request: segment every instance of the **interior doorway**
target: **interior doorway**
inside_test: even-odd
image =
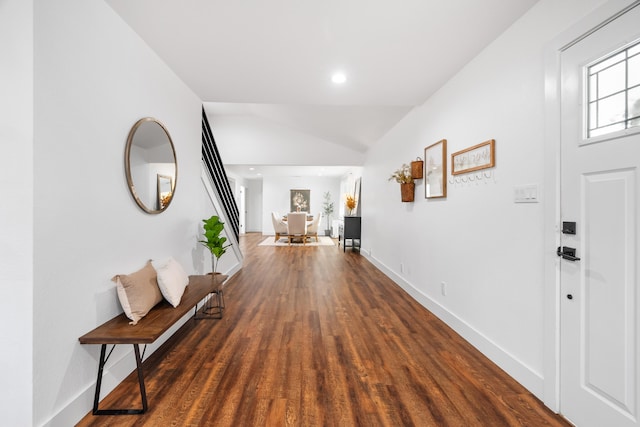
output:
[[[243,236],[246,232],[246,188],[242,184],[239,188],[238,202],[239,214],[239,234]]]

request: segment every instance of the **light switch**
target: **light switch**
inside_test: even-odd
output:
[[[532,184],[528,185],[518,186],[514,187],[514,203],[538,203],[538,184]]]

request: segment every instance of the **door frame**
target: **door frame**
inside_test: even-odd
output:
[[[543,354],[543,403],[558,414],[560,408],[560,262],[555,250],[560,244],[559,226],[561,221],[560,208],[560,193],[561,95],[561,56],[564,51],[635,6],[640,5],[640,0],[609,0],[584,17],[577,23],[559,35],[546,46],[544,54],[545,123],[544,138],[544,186],[543,195],[546,202],[543,209],[544,227],[544,249]]]
[[[246,235],[246,195],[247,187],[240,183],[239,188],[238,196],[239,218],[239,225],[240,235]]]

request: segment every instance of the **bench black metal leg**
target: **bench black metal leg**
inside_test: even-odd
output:
[[[138,344],[133,344],[136,361],[137,371],[142,403],[142,409],[99,409],[100,392],[104,367],[106,361],[110,355],[105,357],[106,353],[106,344],[102,344],[96,388],[93,411],[93,415],[123,415],[142,414],[146,412],[148,408],[142,368],[142,359]]]
[[[196,304],[194,315],[194,319],[198,320],[205,319],[222,319],[223,314],[225,306],[223,292],[222,288],[218,289],[218,290],[211,292],[208,300],[206,301],[201,309],[199,315],[197,306]],[[214,301],[216,305],[212,305]]]
[[[134,343],[134,351],[136,359],[138,377],[140,389],[142,404],[143,408],[141,413],[145,413],[147,411],[148,407],[146,394],[146,390],[144,382],[144,378],[142,368],[142,358],[140,354],[139,345]]]
[[[100,356],[96,387],[94,400],[93,413],[94,415],[98,414],[99,410],[98,408],[99,404],[99,400],[101,387],[103,370],[105,362],[106,344],[101,344],[101,352]]]

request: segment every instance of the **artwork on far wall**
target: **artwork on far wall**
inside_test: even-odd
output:
[[[163,210],[169,203],[171,199],[173,191],[173,177],[166,175],[157,174],[157,202],[159,210]]]
[[[297,211],[310,213],[310,190],[306,189],[290,189],[290,212],[295,212]]]
[[[495,140],[492,139],[454,153],[453,153],[451,158],[452,172],[451,170],[452,175],[455,175],[493,167],[495,166]]]
[[[447,153],[446,148],[446,139],[443,139],[425,148],[424,153],[426,173],[425,186],[425,198],[441,198],[446,197],[446,177],[447,173],[446,160]]]
[[[360,201],[361,197],[361,178],[357,178],[355,182],[354,189],[354,196],[356,204],[355,209],[354,207],[354,212],[356,216],[361,216],[361,205]]]

